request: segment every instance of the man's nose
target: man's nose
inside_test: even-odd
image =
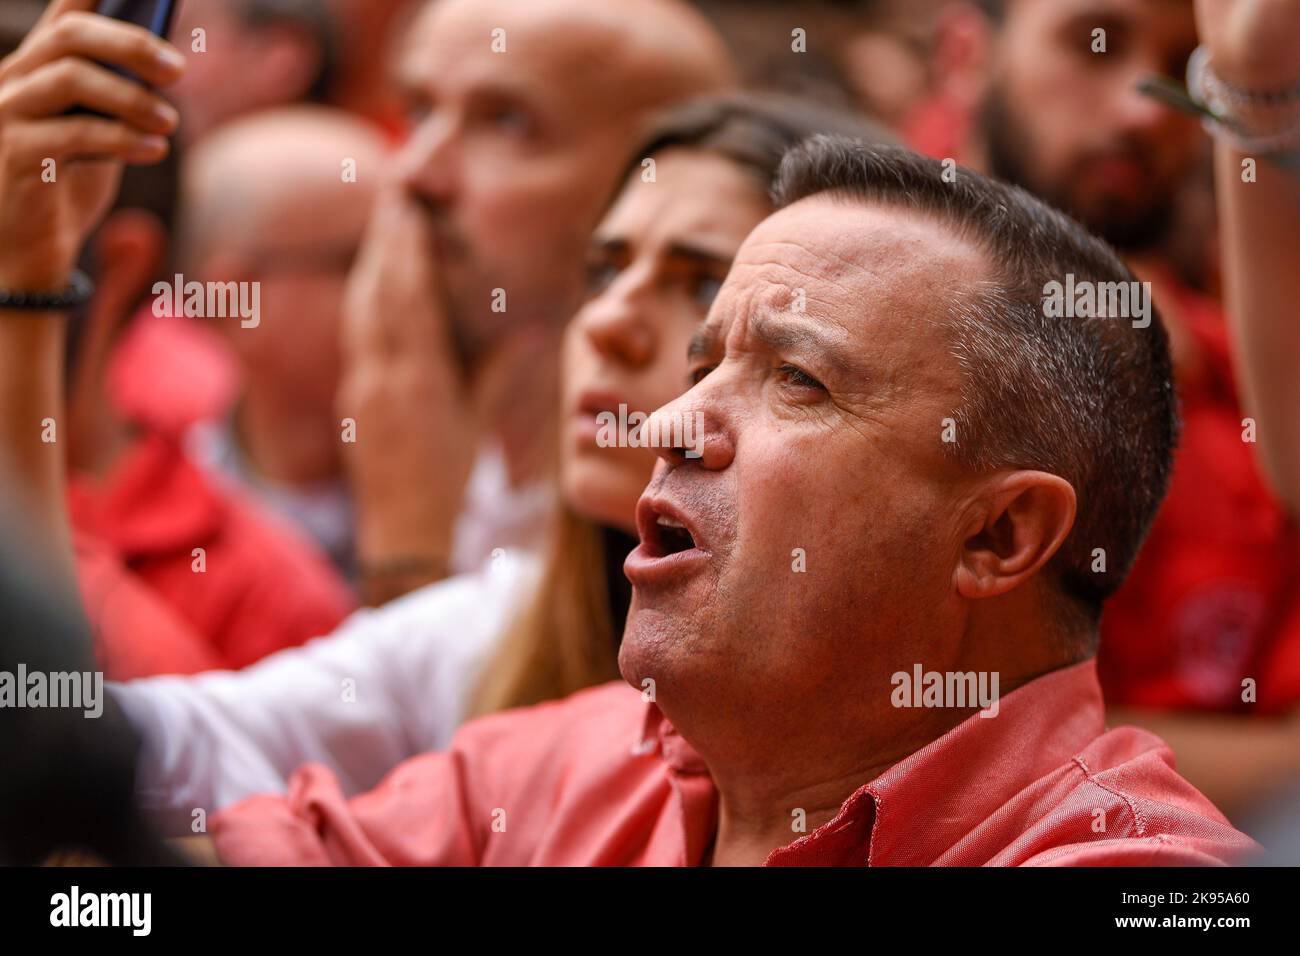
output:
[[[439,115],[430,115],[418,126],[397,157],[396,164],[398,178],[407,189],[434,202],[445,203],[454,198],[459,182],[460,151],[454,126],[450,119]]]
[[[1137,62],[1133,68],[1124,71],[1111,97],[1111,113],[1121,132],[1132,135],[1151,137],[1159,135],[1169,123],[1179,121],[1180,115],[1155,98],[1140,91],[1141,82],[1159,72],[1143,62]]]
[[[724,470],[734,461],[735,445],[724,407],[703,382],[677,399],[655,411],[642,428],[654,442],[656,454],[671,468],[693,465],[709,470]]]

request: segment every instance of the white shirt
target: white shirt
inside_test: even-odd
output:
[[[465,490],[461,511],[454,525],[450,566],[452,574],[471,572],[493,559],[501,548],[516,548],[539,550],[544,540],[555,497],[554,485],[540,480],[518,488],[511,486],[503,449],[498,442],[487,442],[480,448]]]
[[[281,515],[316,541],[331,560],[351,581],[355,579],[354,534],[355,515],[350,495],[344,481],[328,482],[311,489],[273,483],[258,476],[237,443],[232,417],[194,424],[185,437],[188,456],[211,476],[251,494],[273,513]],[[488,441],[480,448],[466,486],[462,508],[454,526],[449,567],[453,575],[469,573],[483,566],[499,549],[512,547],[537,548],[541,543],[553,498],[553,487],[541,480],[516,489],[510,483],[503,450],[497,442]]]
[[[538,559],[527,552],[511,550],[498,554],[478,573],[453,577],[421,589],[380,608],[358,611],[330,635],[275,654],[241,671],[212,672],[188,677],[156,677],[108,687],[143,740],[137,784],[140,800],[167,831],[189,832],[197,809],[209,813],[255,793],[284,793],[286,778],[304,762],[320,762],[331,768],[348,794],[369,790],[400,761],[426,751],[444,748],[465,714],[469,695],[515,612],[537,587]]]

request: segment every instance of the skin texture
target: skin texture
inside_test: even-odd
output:
[[[634,174],[596,231],[588,254],[588,293],[591,297],[566,328],[563,362],[562,492],[568,505],[586,518],[634,532],[636,503],[652,473],[655,457],[651,449],[597,446],[595,412],[607,410],[617,413],[619,404],[648,414],[678,396],[687,385],[686,352],[690,339],[704,318],[744,237],[771,209],[756,179],[725,158],[674,148],[656,156],[656,181],[649,184]]]
[[[1182,0],[1010,0],[1005,21],[993,42],[986,151],[993,172],[1021,183],[1035,194],[1072,213],[1086,225],[1121,248],[1150,244],[1168,219],[1174,195],[1202,148],[1198,121],[1136,91],[1138,80],[1155,74],[1181,79],[1197,37],[1190,5]],[[1092,30],[1106,30],[1106,53],[1092,52]]]
[[[832,815],[854,789],[968,714],[892,708],[890,674],[918,662],[937,670],[996,670],[1005,689],[1063,664],[1047,637],[1053,630],[1045,581],[1036,574],[1064,539],[1074,518],[1074,492],[1062,479],[1034,471],[970,476],[941,451],[941,420],[953,412],[957,374],[936,305],[985,274],[981,256],[947,229],[917,215],[821,197],[801,201],[767,219],[747,239],[704,327],[692,365],[698,384],[657,415],[701,411],[707,420],[704,455],[695,461],[668,450],[637,511],[643,544],[625,566],[635,592],[620,655],[621,674],[636,687],[651,677],[661,709],[706,760],[723,797],[715,863],[756,863],[790,839],[791,809],[805,808],[810,828]],[[666,574],[646,560],[648,511],[657,502],[670,502],[695,533],[695,556]],[[793,572],[792,549],[805,551],[807,571]],[[805,292],[805,312],[792,312],[799,289]]]
[[[210,322],[228,341],[241,362],[246,388],[236,418],[242,448],[262,477],[283,483],[308,485],[337,478],[341,472],[339,429],[334,407],[341,374],[340,335],[345,284],[389,157],[386,142],[375,128],[344,113],[321,108],[295,107],[268,111],[227,124],[187,153],[183,177],[183,216],[191,245],[186,266],[187,280],[260,283],[260,323],[247,329],[238,321],[216,318]],[[343,181],[343,160],[355,162],[356,181]]]

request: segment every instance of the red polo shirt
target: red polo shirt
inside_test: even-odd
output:
[[[78,475],[70,480],[69,507],[75,530],[105,547],[204,641],[213,659],[224,667],[242,667],[272,652],[331,632],[354,606],[346,585],[325,558],[293,529],[241,500],[233,490],[217,487],[186,458],[177,444],[154,433],[138,439],[102,486]],[[141,643],[140,660],[148,660],[155,633],[140,622],[123,620],[112,624]]]
[[[492,716],[464,726],[446,752],[422,755],[400,764],[374,791],[346,800],[328,769],[309,764],[291,778],[287,795],[251,798],[214,817],[213,837],[223,862],[238,865],[698,865],[717,830],[717,795],[706,767],[696,752],[636,689],[617,681],[576,694],[565,700]],[[832,821],[770,853],[768,865],[1204,865],[1239,861],[1258,849],[1173,769],[1171,751],[1154,735],[1130,726],[1107,731],[1093,663],[1089,661],[1042,676],[1003,697],[997,718],[972,717],[855,791]]]
[[[1214,302],[1166,280],[1177,322],[1193,339],[1200,357],[1195,368],[1178,383],[1184,426],[1167,497],[1124,587],[1107,603],[1102,622],[1099,672],[1109,704],[1278,715],[1300,703],[1300,535],[1263,481],[1255,457],[1256,445],[1243,440],[1243,414],[1237,401],[1227,331],[1221,310]],[[1255,681],[1256,702],[1243,701],[1243,679]]]

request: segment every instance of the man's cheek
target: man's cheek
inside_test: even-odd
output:
[[[736,555],[745,568],[758,576],[754,579],[764,587],[783,584],[797,585],[808,581],[820,562],[823,572],[828,561],[834,560],[836,527],[843,517],[840,512],[854,513],[847,508],[833,507],[836,503],[843,506],[852,499],[840,497],[840,492],[808,476],[790,479],[789,483],[766,481],[742,494],[740,500]]]

